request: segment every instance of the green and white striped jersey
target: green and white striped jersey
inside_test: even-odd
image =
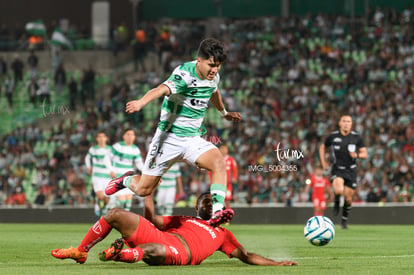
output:
[[[213,80],[201,80],[196,73],[196,61],[191,61],[177,67],[172,74],[163,84],[170,88],[171,95],[164,97],[158,128],[164,131],[170,131],[179,136],[202,136],[206,131],[202,124],[208,105],[212,93],[216,92],[220,78],[218,73]]]
[[[88,169],[92,167],[92,180],[95,178],[101,178],[106,180],[110,180],[110,169],[105,162],[105,157],[109,155],[111,150],[111,146],[107,145],[104,147],[100,147],[97,145],[95,145],[88,150],[88,152],[85,157],[85,164]]]
[[[164,173],[161,178],[161,182],[158,188],[175,188],[177,183],[176,179],[181,176],[180,168],[179,167],[178,163],[176,163],[172,165],[167,172]]]
[[[134,165],[137,169],[142,170],[143,166],[143,162],[140,150],[135,144],[130,145],[132,146],[127,146],[124,141],[113,144],[111,152],[112,169],[117,175],[119,177],[124,173],[128,171],[134,171]]]

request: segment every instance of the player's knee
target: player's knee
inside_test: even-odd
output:
[[[141,187],[137,189],[136,189],[135,193],[139,196],[141,197],[145,197],[150,195],[151,194],[153,189],[151,188],[145,187]]]
[[[224,159],[225,158],[217,158],[212,160],[212,171],[218,172],[221,171],[226,171],[226,163]]]
[[[144,253],[143,260],[143,261],[149,265],[159,265],[163,264],[165,260],[166,252],[164,246],[159,244],[153,244],[142,247]]]
[[[344,192],[344,188],[339,187],[334,189],[334,194],[337,195],[342,195]]]
[[[112,225],[118,221],[121,217],[123,210],[116,208],[111,208],[104,217],[105,221],[109,224]]]
[[[352,196],[350,199],[349,197],[345,197],[345,199],[344,199],[346,204],[349,205],[353,204],[352,203]]]

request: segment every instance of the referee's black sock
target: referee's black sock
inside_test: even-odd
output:
[[[341,195],[339,195],[335,194],[334,203],[336,208],[337,206],[339,208],[340,199]]]
[[[348,219],[349,214],[352,208],[352,205],[345,202],[343,208],[342,217],[342,221],[346,223]]]

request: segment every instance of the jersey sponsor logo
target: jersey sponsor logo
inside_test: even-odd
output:
[[[213,240],[217,237],[213,229],[206,225],[195,220],[193,220],[189,219],[191,220],[186,220],[186,222],[189,222],[194,224],[207,231],[210,235]]]
[[[176,74],[175,76],[174,74],[174,79],[178,81],[182,80],[182,77]]]
[[[348,144],[348,148],[347,146],[349,152],[355,152],[356,150],[356,145],[354,144]]]
[[[339,137],[335,137],[333,141],[333,142],[337,142],[338,143],[342,142],[342,139]]]
[[[134,259],[135,262],[138,261],[139,257],[139,252],[135,249],[133,250],[131,251],[133,251]]]
[[[196,106],[207,107],[208,103],[208,102],[203,100],[197,99],[191,99],[190,101],[191,105]]]
[[[170,81],[167,82],[168,85],[174,88],[175,88],[175,83],[174,82],[170,80]]]
[[[169,247],[174,254],[177,255],[179,254],[176,248],[172,246],[169,246]]]
[[[96,222],[92,229],[94,233],[99,234],[103,233],[102,232],[102,228],[100,223],[98,220],[97,224]]]
[[[157,158],[153,157],[148,166],[150,169],[154,169],[155,168],[157,164],[156,163],[156,159]]]
[[[333,146],[335,150],[340,150],[340,146],[338,145],[334,145],[336,146]]]

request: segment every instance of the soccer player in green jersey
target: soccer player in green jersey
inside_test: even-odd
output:
[[[218,86],[220,78],[219,73],[222,63],[227,59],[223,43],[213,38],[208,38],[201,42],[198,51],[197,59],[177,67],[166,81],[148,92],[141,99],[131,101],[126,104],[126,112],[131,114],[139,111],[150,102],[164,96],[158,127],[150,145],[141,176],[136,176],[131,172],[127,172],[122,176],[111,181],[105,188],[106,195],[111,195],[126,187],[139,196],[149,196],[157,186],[162,176],[173,163],[182,160],[210,171],[212,183],[210,187],[213,202],[212,215],[209,223],[216,226],[231,221],[235,212],[231,209],[224,209],[224,202],[226,191],[226,164],[222,154],[216,146],[201,137],[206,131],[202,124],[209,102],[219,111],[226,120],[238,122],[242,119],[239,112],[227,112],[224,106]]]
[[[110,209],[107,209],[107,205],[109,201],[109,198],[104,196],[104,190],[107,183],[111,178],[109,174],[110,170],[109,166],[106,165],[105,161],[105,157],[109,156],[111,150],[111,146],[107,145],[108,138],[105,132],[99,131],[96,135],[96,140],[97,144],[89,148],[87,155],[85,157],[85,164],[87,168],[87,172],[91,177],[93,187],[96,197],[95,214],[100,217],[105,214]]]

